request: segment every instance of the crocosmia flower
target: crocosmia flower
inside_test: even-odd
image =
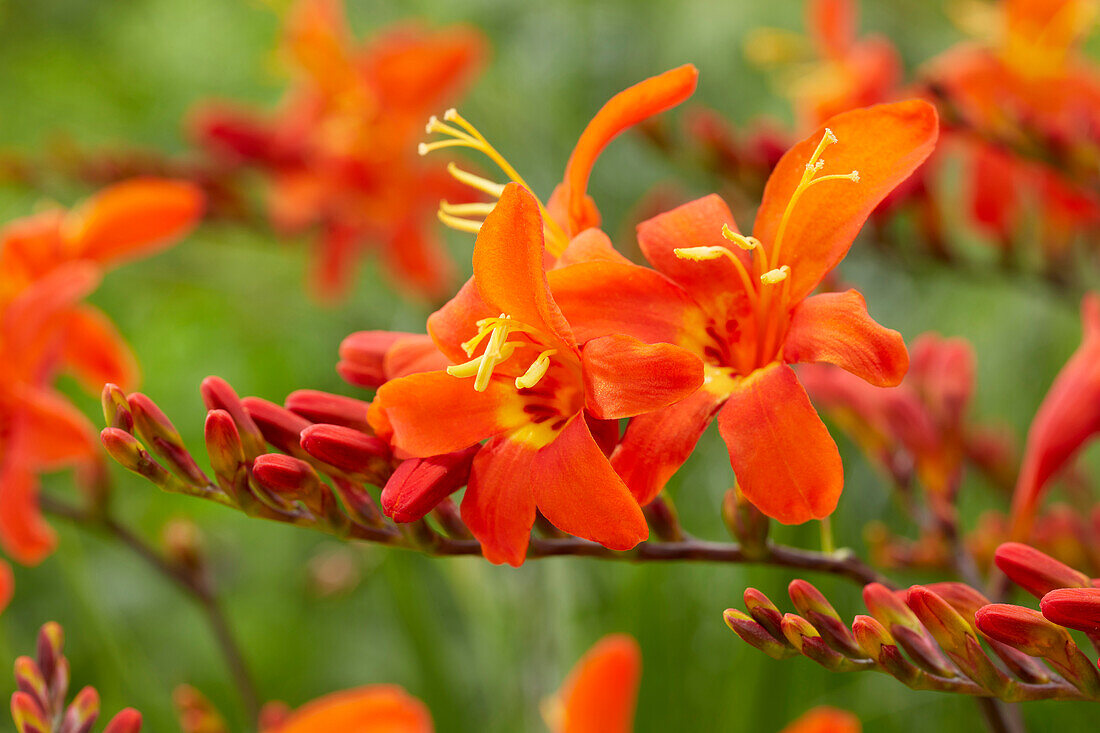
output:
[[[371,685],[326,695],[310,702],[296,710],[276,725],[265,727],[262,733],[431,733],[434,729],[429,711],[423,703],[395,685]]]
[[[389,437],[396,449],[418,458],[450,453],[488,439],[475,458],[461,508],[463,520],[482,545],[486,559],[521,565],[537,510],[562,531],[625,551],[648,537],[648,527],[638,505],[592,436],[586,418],[619,419],[662,408],[697,390],[703,377],[700,361],[684,349],[668,344],[649,345],[627,335],[606,335],[581,343],[549,292],[544,265],[543,220],[538,203],[525,188],[509,183],[479,231],[473,258],[474,276],[453,300],[429,319],[429,330],[437,346],[454,364],[445,370],[410,375],[381,385],[370,411],[371,424],[379,435]]]
[[[8,554],[22,563],[38,562],[54,547],[54,534],[37,511],[38,472],[80,467],[87,481],[98,468],[101,457],[93,427],[86,417],[52,386],[60,372],[72,373],[90,391],[96,394],[107,380],[134,386],[138,376],[134,357],[106,315],[80,301],[97,287],[101,271],[110,265],[155,251],[187,233],[202,214],[203,196],[191,183],[157,179],[136,179],[111,186],[69,212],[56,208],[10,223],[0,234],[0,497],[0,543]]]
[[[456,96],[474,74],[484,54],[484,42],[478,33],[464,28],[430,31],[412,26],[392,28],[366,43],[356,43],[347,27],[340,0],[298,0],[288,17],[285,46],[295,79],[280,109],[269,119],[228,105],[209,105],[195,116],[193,129],[201,144],[228,165],[249,164],[267,173],[270,217],[279,230],[289,233],[317,230],[317,260],[311,283],[317,296],[330,301],[342,297],[351,283],[355,264],[365,252],[376,250],[401,284],[432,299],[444,296],[454,280],[454,267],[430,227],[431,214],[440,198],[461,196],[466,192],[438,165],[430,165],[418,158],[415,146],[429,112]]]
[[[577,663],[557,694],[543,704],[544,717],[552,733],[632,733],[642,665],[641,650],[633,637],[625,634],[608,635],[596,643]]]
[[[1024,456],[1013,500],[1012,515],[1012,536],[1022,540],[1028,536],[1039,500],[1050,481],[1079,451],[1088,439],[1100,431],[1100,297],[1089,293],[1082,302],[1083,339],[1081,345],[1061,370],[1042,402],[1029,428]]]
[[[715,195],[705,197],[642,223],[637,230],[641,249],[655,270],[636,266],[608,251],[602,260],[582,263],[550,272],[552,292],[582,340],[618,332],[650,342],[678,344],[705,361],[706,382],[692,396],[663,410],[634,419],[612,457],[612,463],[642,504],[651,501],[690,453],[705,427],[716,414],[742,493],[765,514],[789,524],[827,516],[836,506],[844,480],[838,450],[788,364],[821,361],[834,363],[881,387],[899,384],[909,364],[902,336],[873,322],[862,297],[856,290],[810,296],[825,275],[841,261],[871,210],[930,154],[938,134],[937,116],[931,104],[914,100],[847,112],[837,116],[785,154],[767,184],[751,237],[738,233],[727,205]]]

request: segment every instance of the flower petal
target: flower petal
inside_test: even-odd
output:
[[[517,321],[530,325],[571,348],[575,348],[575,340],[568,324],[551,296],[544,267],[543,220],[536,200],[530,192],[513,182],[505,188],[498,203],[483,224],[476,240],[473,258],[474,280],[479,294],[486,304],[499,313],[505,313]]]
[[[56,544],[56,537],[52,529],[44,522],[38,506],[38,481],[30,462],[11,449],[17,447],[17,439],[12,439],[0,470],[0,545],[9,556],[25,565],[37,564],[49,554]]]
[[[698,302],[715,313],[724,315],[734,294],[745,289],[733,263],[725,257],[703,261],[681,259],[673,252],[677,248],[700,247],[722,247],[730,250],[751,273],[752,265],[749,253],[731,245],[722,235],[723,225],[737,232],[736,223],[726,203],[715,193],[683,205],[638,224],[638,241],[644,255],[655,268],[680,285]]]
[[[135,178],[105,188],[69,214],[64,225],[64,233],[83,257],[105,264],[146,256],[167,246],[188,233],[200,220],[205,205],[203,192],[194,184],[180,180],[149,178]]]
[[[483,299],[473,278],[470,278],[459,290],[452,299],[428,317],[427,330],[439,350],[453,363],[462,363],[470,358],[462,348],[462,344],[477,334],[477,321],[499,315],[501,311],[492,309]]]
[[[630,336],[619,334],[589,340],[582,349],[582,367],[585,386],[587,409],[600,419],[613,419],[631,417],[663,408],[694,393],[703,384],[703,364],[698,357],[686,350],[668,343],[648,344]]]
[[[298,709],[276,728],[264,733],[385,733],[431,733],[434,729],[429,712],[423,703],[395,685],[371,685],[326,695],[311,702]]]
[[[582,263],[550,271],[548,277],[554,297],[580,342],[613,334],[626,334],[650,343],[678,343],[686,327],[703,320],[698,305],[681,287],[655,270],[627,263],[598,261]]]
[[[438,238],[420,227],[407,224],[398,228],[383,250],[387,262],[397,277],[420,294],[438,302],[452,293],[455,267]]]
[[[344,379],[354,385],[374,389],[393,377],[416,373],[411,371],[395,375],[388,372],[386,368],[386,357],[395,344],[404,339],[425,338],[431,343],[430,337],[405,332],[387,331],[358,331],[346,336],[339,346],[340,361],[337,366],[337,370]],[[421,371],[434,371],[444,368],[440,365]]]
[[[863,296],[854,289],[841,293],[823,293],[804,300],[794,309],[783,352],[784,360],[790,363],[823,361],[837,365],[876,386],[891,387],[899,384],[908,370],[909,356],[900,333],[881,326],[869,316]]]
[[[613,467],[630,489],[636,500],[644,506],[657,496],[671,477],[689,457],[700,437],[723,402],[724,396],[717,395],[704,388],[678,403],[658,411],[632,418],[621,441],[612,454],[611,461]]]
[[[63,346],[66,365],[72,370],[88,392],[97,394],[106,382],[117,384],[125,391],[135,389],[139,380],[139,372],[137,362],[130,349],[113,324],[102,312],[89,306],[78,306],[67,314]]]
[[[826,58],[842,59],[855,42],[857,21],[857,10],[852,0],[811,0],[806,4],[807,27],[817,48],[818,54]]]
[[[594,225],[585,204],[587,186],[593,165],[605,146],[625,130],[647,118],[680,104],[694,92],[699,71],[692,65],[688,64],[647,79],[613,96],[597,113],[583,131],[568,161],[563,179],[567,205],[568,233],[572,236],[577,234],[585,224]]]
[[[596,228],[592,227],[584,230],[572,238],[566,248],[554,264],[557,269],[574,264],[596,260],[615,262],[626,264],[631,261],[615,250],[607,234]]]
[[[396,522],[411,522],[419,519],[436,507],[442,500],[467,483],[475,456],[480,449],[478,444],[462,450],[443,455],[405,460],[399,465],[387,482],[381,494],[382,509]]]
[[[562,686],[557,697],[561,719],[558,725],[550,725],[555,733],[632,733],[642,666],[641,652],[637,642],[626,634],[617,634],[604,637],[579,660]]]
[[[57,392],[20,385],[15,388],[14,419],[17,423],[20,436],[19,450],[27,464],[34,470],[54,470],[87,460],[95,459],[99,454],[99,447],[94,428],[88,418],[66,399]]]
[[[850,712],[826,706],[818,706],[804,714],[784,728],[780,733],[861,733],[862,726],[858,718]]]
[[[729,449],[732,466],[744,496],[763,513],[785,524],[795,524],[828,516],[836,507],[843,485],[843,468],[836,446],[791,368],[780,363],[772,363],[740,380],[718,415],[719,430]]]
[[[531,467],[537,506],[550,522],[567,533],[599,543],[613,550],[628,550],[647,538],[649,529],[640,507],[594,440],[584,419],[578,416],[572,419],[553,441],[538,452]]]
[[[754,227],[754,235],[763,242],[770,254],[779,245],[778,265],[790,265],[790,299],[794,303],[812,292],[824,275],[835,267],[845,255],[866,219],[887,194],[913,173],[932,151],[938,135],[938,122],[935,107],[924,101],[915,99],[849,111],[829,119],[824,126],[790,149],[780,161],[768,181]],[[859,173],[859,181],[828,181],[805,190],[791,214],[781,244],[776,240],[781,221],[816,147],[825,135],[824,127],[831,129],[839,142],[826,149],[822,157],[826,162],[820,175]]]
[[[461,504],[461,517],[474,536],[480,541],[485,558],[495,564],[507,563],[518,568],[524,561],[536,512],[535,486],[536,476],[534,469],[537,449],[529,443],[502,435],[490,439],[475,456],[468,485]]]
[[[472,380],[456,378],[442,371],[412,375],[388,382],[380,387],[368,413],[370,424],[382,434],[387,433],[386,424],[393,431],[393,445],[414,457],[428,457],[458,451],[527,421],[512,381],[505,377],[493,378],[484,392],[474,392]]]

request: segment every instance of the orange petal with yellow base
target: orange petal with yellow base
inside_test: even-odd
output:
[[[429,733],[434,730],[430,714],[424,704],[395,685],[372,685],[326,695],[301,707],[275,728],[267,729],[263,733]]]
[[[899,385],[909,368],[909,356],[901,334],[878,324],[869,316],[863,296],[853,289],[842,293],[824,293],[806,299],[794,309],[782,356],[787,363],[810,362],[826,362],[834,364],[878,387],[891,387]]]
[[[744,497],[763,513],[785,524],[796,524],[828,516],[835,509],[843,487],[843,469],[837,448],[792,369],[784,364],[772,363],[737,381],[718,417],[719,430],[729,449],[732,467]]]
[[[642,661],[640,648],[633,638],[624,634],[606,636],[598,642],[579,660],[562,686],[557,696],[547,705],[546,716],[553,733],[632,733],[641,674]]]
[[[493,377],[483,393],[473,391],[472,380],[456,378],[443,371],[416,374],[390,381],[380,387],[368,413],[370,423],[381,435],[391,432],[394,446],[414,457],[427,457],[454,452],[529,421],[512,380],[506,377]]]
[[[116,184],[104,189],[71,212],[64,225],[64,233],[82,257],[106,264],[146,256],[167,246],[190,231],[200,220],[204,207],[204,195],[199,187],[184,181],[153,178],[136,178]]]
[[[536,510],[535,461],[538,449],[529,443],[502,435],[488,440],[474,459],[471,475],[461,505],[461,518],[481,544],[484,557],[494,564],[506,563],[518,567],[524,561]]]
[[[538,508],[550,522],[563,531],[575,536],[597,542],[613,550],[629,550],[648,537],[649,531],[645,518],[629,490],[614,471],[593,437],[584,419],[578,415],[569,422],[553,441],[538,452],[532,464],[535,497]]]
[[[790,268],[790,301],[798,301],[811,293],[825,275],[842,260],[868,216],[891,191],[911,175],[930,154],[938,137],[938,117],[933,105],[916,99],[848,111],[831,118],[819,129],[786,152],[768,180],[753,231],[772,253],[779,247],[777,267],[786,263]],[[807,164],[825,135],[825,127],[831,130],[838,141],[824,150],[821,177],[834,174],[843,175],[858,171],[859,181],[829,181],[807,188],[790,212],[781,242],[776,241],[784,215],[805,173]]]

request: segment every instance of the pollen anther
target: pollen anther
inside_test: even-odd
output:
[[[776,284],[786,280],[789,275],[790,269],[789,265],[784,265],[779,268],[763,273],[760,277],[761,282],[768,285]]]
[[[545,376],[550,364],[550,357],[558,352],[554,349],[542,351],[529,367],[525,374],[515,379],[515,385],[517,389],[528,389],[536,386],[541,379]]]

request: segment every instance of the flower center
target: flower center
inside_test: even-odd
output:
[[[801,178],[790,198],[782,216],[770,253],[759,239],[737,233],[724,223],[721,236],[742,250],[753,253],[751,265],[755,279],[739,257],[727,247],[707,246],[676,248],[674,252],[678,258],[699,261],[715,260],[724,257],[733,264],[755,315],[756,337],[755,367],[762,367],[778,352],[786,315],[789,308],[791,266],[780,263],[784,236],[793,211],[801,197],[810,187],[828,181],[846,180],[852,182],[860,182],[858,170],[843,174],[819,175],[825,163],[821,156],[827,147],[837,142],[837,137],[829,128],[825,128],[823,136],[806,165]]]
[[[418,144],[418,153],[423,156],[440,149],[457,147],[475,150],[482,153],[495,163],[510,180],[521,185],[533,193],[532,189],[513,166],[488,141],[476,128],[452,108],[444,113],[443,121],[432,115],[426,126],[427,133],[444,135],[443,139]],[[457,230],[477,233],[496,203],[478,203],[454,205],[444,200],[440,203],[438,217],[446,225]],[[448,172],[458,181],[495,199],[499,198],[505,185],[463,170],[452,162],[447,165]],[[556,257],[560,255],[568,244],[569,238],[536,197],[544,223],[547,249]]]
[[[446,373],[458,378],[474,377],[474,390],[480,392],[485,391],[497,366],[511,358],[518,347],[532,345],[528,342],[507,340],[511,333],[525,333],[533,336],[532,341],[536,340],[541,332],[502,313],[499,317],[482,319],[477,322],[479,331],[473,338],[462,344],[463,351],[472,358],[466,362],[448,367]],[[550,357],[557,353],[557,349],[547,349],[540,352],[531,363],[524,374],[515,379],[515,389],[530,389],[537,385],[545,375],[550,365]],[[480,344],[487,339],[488,341],[482,354],[476,357],[472,356]]]

